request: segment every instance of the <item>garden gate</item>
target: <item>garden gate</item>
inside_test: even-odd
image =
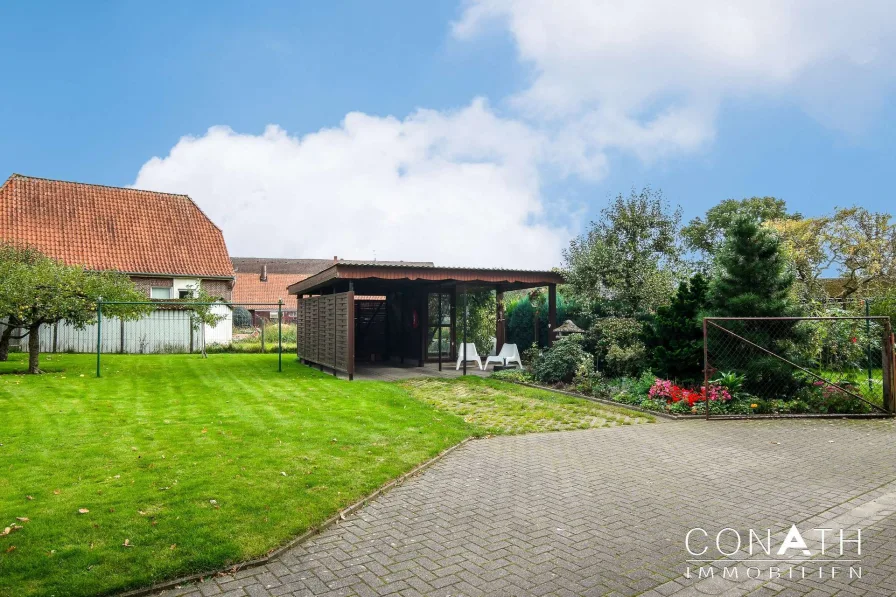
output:
[[[894,341],[888,317],[854,316],[850,317],[704,317],[704,388],[721,378],[736,386],[735,398],[737,404],[722,410],[706,400],[705,417],[728,415],[850,415],[879,416],[896,412],[896,379],[894,375]]]

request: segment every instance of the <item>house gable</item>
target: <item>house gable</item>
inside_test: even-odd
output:
[[[13,174],[0,188],[0,240],[34,247],[54,259],[95,270],[108,270],[161,277],[187,276],[206,279],[232,279],[233,271],[222,233],[188,196],[132,189],[44,179]]]

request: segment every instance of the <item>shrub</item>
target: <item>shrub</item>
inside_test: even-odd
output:
[[[251,327],[252,324],[250,312],[244,307],[238,306],[233,309],[232,321],[235,328],[246,328]]]
[[[593,369],[593,357],[584,350],[579,340],[574,337],[560,339],[549,349],[543,352],[540,357],[536,360],[533,371],[534,378],[543,383],[556,383],[560,382],[569,383],[577,376],[589,375]]]
[[[646,349],[642,339],[643,325],[634,318],[608,317],[596,321],[586,333],[584,341],[586,349],[590,349],[597,358],[597,368],[603,372],[609,377],[638,376],[646,367]]]
[[[507,337],[506,341],[520,346],[531,346],[534,341],[534,320],[535,312],[529,299],[528,292],[520,292],[510,296],[505,302],[505,322]],[[539,308],[539,329],[538,338],[540,346],[546,346],[549,332],[548,323],[549,314],[546,303],[543,308]],[[571,304],[561,290],[557,293],[557,321],[561,322],[568,318],[567,309]],[[492,325],[490,334],[494,334],[494,325]]]
[[[650,363],[652,368],[657,375],[682,381],[695,381],[702,378],[703,344],[702,322],[699,315],[706,308],[708,284],[699,272],[688,281],[681,282],[669,305],[659,307],[656,316],[650,325],[645,326],[645,336],[651,354]]]

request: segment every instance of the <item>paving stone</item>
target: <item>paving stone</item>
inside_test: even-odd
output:
[[[340,523],[260,567],[210,579],[198,585],[164,593],[164,597],[262,596],[411,595],[471,596],[478,595],[598,595],[667,597],[688,595],[761,596],[895,595],[896,583],[896,421],[770,420],[670,423],[496,438],[472,442],[449,455],[423,474],[386,493]],[[767,578],[745,581],[687,579],[684,574],[689,558],[683,540],[689,528],[769,529],[782,534],[793,524],[858,526],[862,527],[862,578]],[[720,575],[722,563],[711,564]]]

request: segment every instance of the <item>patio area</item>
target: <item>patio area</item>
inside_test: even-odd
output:
[[[463,375],[463,369],[455,370],[455,363],[443,363],[441,372],[437,363],[428,362],[419,367],[416,363],[400,363],[396,361],[389,363],[357,363],[354,378],[358,380],[377,381],[399,381],[413,378],[426,377],[453,378]],[[483,377],[489,376],[494,371],[491,366],[486,370],[481,370],[474,364],[468,364],[467,375]]]
[[[543,287],[547,289],[548,347],[553,342],[557,311],[557,285],[564,282],[560,272],[456,267],[440,267],[430,264],[398,262],[362,262],[339,260],[327,269],[289,286],[289,293],[297,299],[297,356],[304,362],[352,378],[396,380],[422,376],[454,376],[457,356],[465,344],[471,345],[465,324],[469,292],[495,292],[494,347],[499,356],[514,356],[501,353],[506,341],[504,292]],[[483,361],[487,358],[481,345],[478,350]],[[522,348],[508,345],[508,350],[515,352]],[[474,369],[468,361],[468,374]]]

